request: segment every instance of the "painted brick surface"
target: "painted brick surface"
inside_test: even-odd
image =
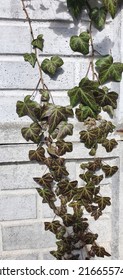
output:
[[[0,221],[6,220],[4,221],[13,220],[20,220],[31,219],[35,219],[37,215],[36,202],[36,194],[32,194],[28,193],[26,194],[22,192],[17,191],[14,195],[13,192],[9,192],[5,191],[7,192],[2,192],[0,198]]]
[[[48,260],[53,258],[49,253],[50,249],[55,248],[55,242],[53,233],[44,231],[44,220],[52,220],[52,211],[48,208],[46,204],[42,205],[41,198],[36,191],[37,184],[33,181],[33,177],[39,177],[43,175],[46,167],[29,162],[28,153],[30,149],[35,149],[35,145],[31,143],[28,144],[21,136],[21,128],[28,125],[30,121],[27,117],[19,119],[16,113],[16,104],[17,100],[23,100],[24,96],[31,93],[36,86],[38,79],[38,73],[37,68],[33,69],[29,64],[24,62],[23,53],[32,51],[30,44],[31,38],[27,21],[25,19],[20,0],[0,0],[0,7],[0,98],[0,172],[1,176],[0,189],[0,259],[29,259],[31,260],[44,259]],[[56,79],[52,80],[47,75],[43,74],[46,85],[52,92],[53,98],[56,104],[69,104],[69,100],[67,94],[67,90],[77,85],[82,77],[86,74],[88,68],[89,56],[85,58],[78,53],[73,53],[69,45],[70,36],[78,34],[87,29],[89,24],[87,16],[83,13],[84,23],[74,24],[71,16],[67,13],[66,0],[27,0],[26,3],[29,14],[32,20],[32,24],[35,36],[41,33],[44,34],[44,50],[43,54],[39,51],[40,59],[40,63],[46,56],[50,57],[55,54],[61,56],[64,60],[64,64],[58,74]],[[113,259],[123,259],[123,202],[123,190],[122,186],[123,180],[123,143],[120,136],[115,133],[113,136],[119,141],[118,148],[111,153],[107,155],[104,148],[99,149],[97,156],[102,157],[105,162],[110,164],[119,166],[119,171],[113,178],[109,178],[103,181],[103,194],[106,196],[111,195],[112,201],[112,206],[106,209],[103,217],[95,223],[90,219],[91,229],[99,234],[99,240],[104,247],[111,252]],[[120,33],[123,28],[123,12],[118,14],[114,21],[108,18],[105,30],[98,32],[93,28],[94,40],[94,48],[102,54],[110,53],[111,49],[115,60],[123,61],[123,35]],[[73,122],[74,126],[74,138],[68,137],[67,141],[74,140],[74,145],[73,153],[66,155],[66,165],[69,170],[71,180],[78,179],[80,168],[81,158],[85,161],[90,158],[82,144],[78,143],[79,135],[81,124]],[[121,84],[110,84],[110,88],[119,92],[119,100],[118,109],[115,115],[115,124],[123,129],[123,97],[122,93],[123,83],[123,79]],[[79,183],[83,184],[82,179]]]

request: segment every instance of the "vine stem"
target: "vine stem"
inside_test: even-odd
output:
[[[95,52],[93,44],[92,31],[92,22],[90,22],[90,26],[89,30],[90,36],[90,40],[92,52],[92,53],[91,57],[92,55],[92,59],[90,63],[91,64],[92,74],[93,81],[95,78],[94,65],[94,54]]]
[[[25,13],[27,20],[29,24],[31,36],[32,36],[32,40],[36,39],[34,37],[34,33],[32,27],[31,20],[27,11],[26,6],[24,2],[24,0],[21,0],[22,5],[23,9],[23,10]],[[39,58],[38,57],[38,53],[36,48],[34,48],[35,53],[38,67],[40,76],[40,81],[44,90],[45,86],[43,79],[42,71],[40,65]]]

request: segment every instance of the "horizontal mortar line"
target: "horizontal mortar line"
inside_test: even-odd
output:
[[[4,166],[17,165],[30,165],[30,164],[34,165],[37,164],[46,166],[44,165],[46,164],[40,164],[39,162],[33,161],[35,162],[31,161],[14,161],[12,162],[0,162],[0,166]],[[81,162],[85,161],[83,162],[90,160],[88,161],[92,161],[95,160],[89,157],[81,158],[76,157],[70,158],[66,158],[64,157],[66,162],[81,161]],[[100,156],[96,157],[99,158],[103,160],[108,160],[119,159],[119,157],[118,156],[114,157],[113,156],[111,157],[98,157]]]
[[[35,145],[37,144],[32,143],[28,143],[24,142],[26,143],[1,143],[0,146],[11,146],[9,147],[14,146],[25,145],[29,146],[27,145],[32,145],[30,146]]]
[[[36,22],[41,23],[39,22],[43,23],[47,23],[50,24],[50,22],[57,23],[64,23],[62,24],[67,23],[71,23],[75,24],[74,23],[72,19],[60,19],[60,18],[58,19],[54,17],[54,20],[53,18],[45,19],[39,19],[41,18],[33,19],[31,17],[31,22],[34,23],[38,23]],[[6,21],[11,22],[15,22],[17,25],[17,21],[18,23],[20,22],[27,23],[28,25],[28,20],[24,18],[12,18],[4,17],[0,17],[0,22],[3,21],[8,22]],[[84,20],[83,18],[83,22],[88,22],[89,24],[90,20],[85,18]]]
[[[44,19],[39,18],[35,19],[36,18],[32,19],[31,17],[31,22],[34,23],[48,23],[49,25],[50,21],[52,23],[60,23],[64,24],[64,23],[68,24],[70,23],[74,24],[74,23],[73,19],[69,18],[71,19],[54,18],[56,17],[52,18]],[[18,23],[20,22],[27,23],[28,25],[28,23],[27,19],[23,18],[12,18],[4,17],[0,17],[0,22],[2,21],[15,22],[17,25],[17,21]],[[83,22],[88,23],[90,23],[90,19],[88,18],[83,18]],[[110,24],[112,21],[113,20],[110,19],[106,20],[106,24]],[[67,14],[67,11],[66,12]]]
[[[67,58],[68,60],[71,59],[71,62],[76,59],[80,60],[79,59],[87,60],[91,58],[92,57],[91,55],[87,55],[85,58],[85,56],[81,54],[82,55],[78,54],[66,54],[58,53],[54,52],[56,53],[45,53],[41,54],[40,52],[39,57],[39,58],[43,58],[45,59],[46,57],[57,56],[57,55],[64,58]],[[4,62],[2,61],[6,62],[4,61],[8,62],[7,60],[7,56],[8,57],[12,59],[13,58],[14,60],[15,56],[17,58],[22,58],[23,60],[21,61],[25,62],[23,57],[23,56],[26,52],[26,51],[22,53],[0,53],[0,58],[4,59],[3,58],[5,57],[5,60],[2,60],[0,62]],[[102,56],[98,54],[96,56],[95,54],[95,59],[102,57],[105,54],[102,54]],[[15,62],[17,61],[10,60],[10,61]],[[31,51],[28,52],[27,50],[27,53],[31,53]],[[20,60],[19,61],[20,63]]]
[[[25,92],[29,91],[30,92],[35,90],[35,88],[30,88],[32,89],[26,88],[0,88],[0,90],[5,91],[10,91],[8,92],[15,91],[21,91],[19,92],[27,91]],[[67,89],[63,89],[57,88],[59,89],[50,89],[50,91],[55,92],[65,92],[69,90]]]

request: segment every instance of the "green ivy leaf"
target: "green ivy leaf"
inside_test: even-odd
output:
[[[98,128],[93,128],[95,129],[91,129],[86,131],[84,130],[80,132],[80,138],[81,142],[83,142],[87,148],[91,148],[94,144],[94,143],[97,139],[98,132]]]
[[[56,199],[54,194],[53,191],[46,187],[45,187],[42,189],[38,188],[37,190],[39,195],[43,198],[42,204],[43,203],[48,203],[50,206],[50,203],[55,201]]]
[[[45,163],[46,158],[45,155],[45,149],[42,147],[41,147],[36,150],[30,150],[29,153],[29,158],[32,162],[33,160],[38,162]]]
[[[93,245],[91,248],[91,249],[95,254],[97,257],[100,257],[109,256],[107,257],[112,256],[107,252],[106,252],[105,248],[97,246],[98,245]]]
[[[32,66],[34,69],[36,62],[37,58],[36,60],[36,54],[34,53],[28,54],[30,53],[25,53],[24,56],[24,60],[29,62]]]
[[[45,224],[45,230],[47,231],[48,230],[55,234],[57,233],[57,231],[61,226],[60,222],[57,220],[52,222],[47,222],[43,223]]]
[[[21,129],[22,136],[27,140],[25,141],[29,141],[30,140],[34,142],[35,143],[39,143],[41,141],[42,131],[42,130],[39,124],[37,123],[33,123],[29,126],[31,127],[25,127]]]
[[[57,185],[58,186],[58,190],[59,194],[61,194],[65,196],[67,196],[67,195],[70,190],[74,191],[72,192],[75,193],[77,184],[78,184],[78,181],[69,181],[68,179],[64,179],[60,181]]]
[[[88,184],[84,187],[82,187],[78,188],[74,197],[74,200],[78,200],[76,201],[83,199],[85,199],[89,201],[90,202],[92,201],[94,189],[94,185],[91,183],[89,184]]]
[[[50,254],[56,258],[56,259],[61,260],[62,260],[63,255],[61,251],[60,253],[57,249],[57,251],[53,250],[54,251],[50,251]]]
[[[53,178],[50,173],[46,173],[45,175],[40,178],[35,177],[37,178],[33,178],[34,181],[41,186],[46,187],[51,189],[51,183],[53,182]]]
[[[103,175],[98,175],[100,176],[94,175],[92,177],[92,181],[94,184],[95,185],[99,185],[99,184],[103,179]]]
[[[81,100],[81,88],[76,86],[77,87],[75,87],[68,91],[68,95],[70,98],[70,103],[72,107],[75,107]]]
[[[31,44],[33,44],[31,45],[35,48],[37,48],[42,51],[43,51],[43,42],[44,44],[43,35],[41,34],[37,36],[37,39],[34,39]]]
[[[64,163],[64,159],[58,159],[60,158],[56,159],[53,161],[52,160],[52,164],[50,168],[52,176],[53,176],[56,181],[57,181],[61,180],[63,176],[67,176],[69,175],[68,171],[67,171],[65,166]]]
[[[93,175],[93,172],[89,171],[86,171],[84,174],[80,174],[79,177],[87,183],[89,182]]]
[[[108,0],[103,0],[103,3],[109,13],[111,14],[112,18],[114,18],[117,11],[118,1],[119,0],[110,0],[106,1]]]
[[[71,142],[65,142],[64,140],[60,140],[56,142],[56,144],[58,148],[58,155],[61,156],[67,152],[72,152],[73,148],[73,146]]]
[[[66,228],[63,226],[62,226],[57,229],[56,238],[59,239],[63,239],[63,237],[66,232]]]
[[[69,10],[73,17],[78,18],[80,16],[81,12],[85,5],[86,1],[84,0],[67,0],[67,6]]]
[[[98,112],[97,113],[92,110],[89,106],[84,106],[81,104],[80,103],[79,108],[76,109],[76,115],[79,121],[82,122],[87,118],[89,117],[94,118],[96,119]]]
[[[96,239],[98,238],[98,234],[94,234],[90,232],[86,233],[83,237],[83,240],[85,244],[93,244]]]
[[[62,66],[64,62],[63,61],[59,56],[53,56],[55,57],[51,57],[50,61],[49,59],[44,59],[41,65],[41,68],[46,74],[55,75],[56,72],[58,68]]]
[[[38,120],[36,118],[35,110],[36,108],[39,109],[40,109],[40,105],[35,101],[33,101],[29,98],[31,98],[31,95],[27,95],[24,99],[24,103],[23,101],[17,101],[16,110],[17,113],[19,117],[28,116],[34,121]]]
[[[70,45],[71,49],[75,52],[79,52],[83,54],[83,55],[87,55],[89,52],[89,46],[90,34],[87,32],[83,32],[78,36],[72,36],[70,40]]]
[[[74,218],[73,215],[69,214],[66,214],[62,216],[62,218],[63,222],[66,227],[72,226],[74,222]]]
[[[98,82],[96,82],[92,81],[85,77],[85,78],[82,79],[79,84],[79,87],[75,87],[72,89],[68,91],[68,95],[70,98],[70,103],[72,107],[75,107],[77,104],[81,102],[84,105],[86,105],[90,107],[94,112],[96,112],[100,109],[99,108],[98,104],[97,104],[93,94],[93,90],[94,92],[98,87],[99,86]]]
[[[89,14],[89,16],[93,23],[96,28],[100,31],[103,29],[105,24],[106,20],[107,11],[105,7],[101,7],[101,8],[96,7],[92,9],[91,10]]]
[[[87,169],[94,172],[100,170],[102,166],[102,163],[100,158],[95,158],[94,161],[91,162],[90,160],[89,164],[88,162]]]
[[[73,227],[73,231],[76,233],[81,232],[83,234],[88,228],[89,224],[86,222],[84,222],[82,218],[81,219],[77,219],[74,223]]]
[[[102,108],[104,112],[107,112],[109,114],[110,118],[113,118],[114,114],[114,110],[112,106],[108,105],[107,105]]]
[[[116,166],[112,166],[112,167],[109,165],[103,165],[102,168],[103,172],[104,170],[105,176],[106,177],[110,177],[114,175],[118,170],[118,167]]]
[[[116,147],[118,144],[115,139],[112,139],[110,140],[107,139],[103,141],[105,142],[102,143],[103,148],[104,146],[107,152],[111,152],[115,147],[116,149]]]
[[[110,206],[111,204],[110,200],[112,199],[109,197],[107,197],[95,196],[94,201],[94,203],[97,203],[100,209],[100,210],[104,210],[106,206]]]
[[[58,124],[62,121],[66,121],[67,120],[67,116],[65,114],[65,108],[61,106],[55,106],[54,109],[53,109],[51,114],[48,119],[49,125],[49,133],[53,133],[53,132],[56,128]]]
[[[102,211],[101,210],[97,208],[98,209],[92,210],[91,216],[94,217],[95,221],[96,220],[102,215]]]
[[[67,121],[61,121],[54,131],[52,135],[53,138],[56,138],[56,136],[58,140],[64,139],[67,135],[72,135],[73,133],[73,125],[70,123],[65,122]]]
[[[122,77],[123,67],[123,63],[117,62],[113,63],[113,57],[109,55],[107,56],[106,56],[102,58],[97,60],[96,62],[97,70],[99,73],[99,79],[101,83],[102,84],[106,82],[111,80],[112,81],[120,82]]]
[[[102,88],[104,89],[97,89],[99,90],[94,92],[94,96],[96,100],[97,103],[102,107],[108,105],[112,106],[113,109],[116,109],[117,108],[117,104],[118,94],[115,92],[108,92],[108,91],[107,87]]]

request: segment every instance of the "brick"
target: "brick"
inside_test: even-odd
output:
[[[34,222],[28,223],[28,220],[25,224],[21,223],[12,225],[13,224],[6,226],[8,225],[3,225],[2,231],[3,245],[3,251],[10,250],[15,250],[32,249],[47,248],[55,246],[55,241],[54,234],[53,234],[50,232],[46,232],[44,231],[44,227],[42,227],[42,223],[38,222],[32,223]]]
[[[37,188],[37,184],[34,182],[33,177],[40,177],[46,169],[46,167],[42,165],[35,164],[31,164],[29,161],[29,164],[13,164],[7,166],[7,165],[0,166],[1,174],[1,179],[0,188],[3,190],[10,190],[26,189],[33,189]]]
[[[21,249],[20,251],[11,252],[7,252],[9,253],[3,252],[0,256],[0,260],[38,260],[39,258],[39,254],[37,250],[37,252],[33,251],[35,252],[32,251],[32,253],[30,249],[30,251],[28,250],[27,252],[23,251],[21,253]]]
[[[36,193],[30,194],[31,193],[24,194],[23,192],[17,191],[16,194],[13,194],[13,192],[2,192],[0,196],[0,221],[18,220],[27,219],[35,219],[37,215],[36,214],[37,210],[36,209]]]
[[[61,1],[53,0],[55,1],[49,0],[43,0],[40,2],[37,0],[32,0],[30,4],[30,0],[28,1],[27,2],[27,9],[31,18],[34,19],[41,19],[45,20],[54,19],[58,19],[67,20],[71,18],[67,11],[67,8],[65,0],[59,0]],[[6,0],[6,2],[3,1],[5,0],[1,0],[0,17],[8,19],[10,18],[15,19],[21,19],[21,18],[25,19],[25,15],[22,9],[21,1],[19,0],[14,1],[12,0]]]
[[[13,61],[1,61],[0,64],[1,71],[0,78],[1,82],[0,83],[0,88],[11,89],[34,89],[36,86],[37,82],[39,79],[39,75],[37,70],[37,66],[34,70],[29,63],[28,63],[21,61],[17,61],[17,60],[13,58]],[[60,88],[61,90],[68,89],[74,86],[74,77],[75,65],[74,67],[75,62],[73,61],[68,60],[64,60],[64,65],[58,70],[58,74],[52,80],[48,75],[44,74],[44,78],[45,82],[50,90],[51,89],[57,90]],[[57,77],[57,81],[56,83],[56,79]]]
[[[24,25],[26,26],[17,26],[17,22],[14,26],[12,25],[0,25],[0,35],[1,33],[0,40],[0,54],[21,54],[32,51],[31,50],[30,41],[30,37],[29,28],[27,24]]]

